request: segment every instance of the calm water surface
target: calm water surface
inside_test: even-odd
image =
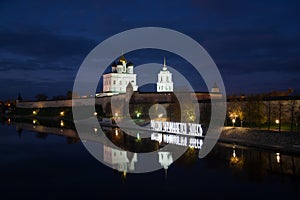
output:
[[[162,169],[154,172],[139,174],[128,173],[124,174],[108,167],[99,162],[88,153],[81,141],[69,135],[69,137],[58,135],[57,131],[53,129],[54,134],[46,133],[50,130],[36,132],[35,129],[23,128],[13,123],[9,125],[3,123],[0,127],[0,153],[1,157],[0,164],[0,191],[1,199],[67,199],[121,199],[128,198],[139,199],[192,198],[200,199],[209,198],[236,198],[253,199],[257,198],[290,199],[300,196],[300,159],[299,155],[235,146],[218,143],[208,157],[199,160],[195,151],[191,150],[179,159],[169,166],[167,170]]]

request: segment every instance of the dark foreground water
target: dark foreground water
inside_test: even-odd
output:
[[[155,199],[178,198],[209,199],[213,198],[226,199],[232,198],[255,199],[259,198],[286,199],[298,199],[300,194],[300,160],[299,155],[265,150],[251,149],[238,146],[234,148],[230,145],[220,144],[216,145],[210,155],[203,159],[197,158],[192,151],[187,154],[169,166],[167,170],[162,169],[154,172],[139,174],[127,173],[126,175],[102,164],[90,155],[81,142],[73,138],[46,133],[42,131],[36,132],[32,130],[24,129],[16,131],[16,124],[9,125],[1,124],[0,131],[0,199],[130,199]]]

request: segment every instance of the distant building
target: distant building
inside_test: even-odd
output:
[[[214,84],[211,91],[213,93],[220,93],[220,89],[215,82]]]
[[[173,92],[173,87],[172,74],[171,72],[167,70],[166,61],[164,58],[164,64],[162,69],[159,73],[158,75],[157,88],[157,92]]]
[[[133,71],[134,66],[132,62],[127,62],[127,61],[123,54],[119,59],[117,63],[115,61],[112,65],[112,72],[107,74],[103,74],[103,93],[126,93],[126,88],[129,83],[132,85],[133,91],[137,91],[138,89],[137,83],[136,80],[136,74],[134,74],[134,69]]]

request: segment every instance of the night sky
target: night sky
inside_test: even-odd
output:
[[[27,1],[1,0],[0,5],[0,100],[15,99],[20,91],[23,99],[33,99],[37,93],[46,93],[50,99],[56,95],[64,95],[67,91],[72,89],[75,76],[86,55],[99,43],[109,37],[120,32],[133,28],[153,26],[173,29],[181,32],[193,38],[203,46],[214,60],[220,71],[224,81],[227,94],[255,93],[268,92],[275,90],[286,90],[290,87],[299,93],[300,61],[300,1],[281,1],[271,0],[243,1],[239,0],[221,1],[212,0],[184,1],[180,3],[173,1],[110,1],[106,2],[96,1]],[[137,65],[150,62],[162,62],[162,57],[154,53],[141,57],[130,57],[132,62]],[[170,58],[167,63],[175,68],[178,63],[184,68],[185,63],[176,62],[176,58]],[[194,84],[198,91],[206,89]]]

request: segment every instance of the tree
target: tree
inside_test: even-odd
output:
[[[290,118],[291,122],[290,127],[290,131],[293,132],[293,130],[294,126],[293,128],[295,117],[295,112],[296,102],[295,100],[291,100],[289,103]]]
[[[74,98],[78,98],[79,96],[76,92],[70,91],[68,91],[66,95],[67,99],[72,99],[74,96]]]
[[[22,101],[23,100],[20,93],[18,93],[18,98],[17,99],[18,101]]]
[[[35,97],[38,101],[42,101],[47,100],[48,96],[44,94],[37,94]]]
[[[251,124],[255,126],[261,127],[261,125],[265,123],[267,121],[267,117],[265,115],[264,109],[265,107],[262,100],[262,95],[251,95],[247,97],[247,101],[245,107],[245,120]]]
[[[295,119],[296,131],[298,131],[298,127],[300,122],[300,106],[296,106],[295,111]]]
[[[66,95],[67,97],[67,99],[72,99],[73,92],[72,91],[68,91]]]
[[[228,102],[228,108],[227,106],[228,114],[229,117],[232,121],[233,119],[236,120],[238,118],[240,120],[241,124],[242,127],[243,125],[243,121],[245,117],[245,115],[243,107],[243,102],[242,102],[237,98],[232,98],[230,102],[229,104]]]
[[[56,100],[62,100],[66,99],[66,96],[62,95],[56,95],[58,96],[53,96],[53,98],[51,99]]]

